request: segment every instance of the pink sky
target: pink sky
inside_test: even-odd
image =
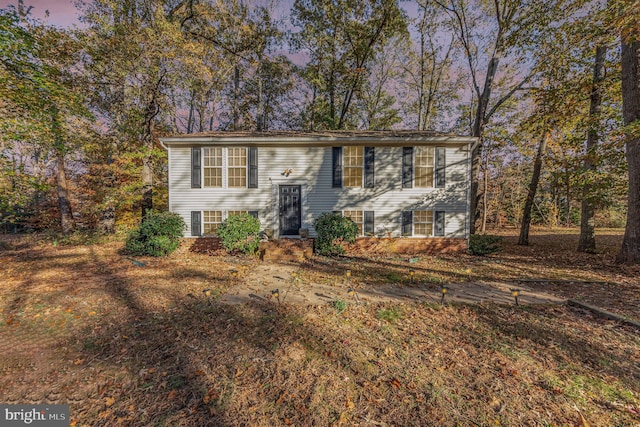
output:
[[[32,6],[31,14],[38,19],[45,19],[45,11],[49,10],[49,16],[46,20],[47,23],[55,26],[66,27],[79,23],[78,18],[77,10],[73,4],[73,0],[23,0],[26,7]],[[10,5],[17,7],[19,0],[0,0],[0,5],[4,8]]]

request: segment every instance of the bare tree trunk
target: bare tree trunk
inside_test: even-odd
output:
[[[486,228],[488,211],[488,202],[487,198],[488,192],[489,170],[488,157],[487,159],[486,166],[484,171],[483,178],[482,206],[482,213],[481,232],[484,233],[486,232]]]
[[[232,110],[233,130],[235,131],[239,130],[240,124],[239,100],[240,94],[240,73],[239,66],[236,64],[234,68],[234,82],[233,97]]]
[[[56,155],[56,182],[57,198],[61,222],[61,229],[64,234],[72,232],[75,228],[75,223],[70,202],[68,182],[64,165],[64,152],[65,148],[63,132],[60,122],[58,107],[54,103],[51,107],[51,129],[54,139],[53,144]]]
[[[75,228],[75,223],[72,212],[69,195],[69,190],[67,178],[64,166],[64,156],[60,151],[57,155],[56,170],[57,197],[61,218],[61,228],[63,233],[66,234],[72,232]]]
[[[622,246],[617,258],[619,262],[638,264],[640,260],[640,136],[637,131],[627,134],[626,149],[626,156],[628,164],[629,183],[628,194],[627,218]],[[640,121],[640,41],[637,37],[637,29],[635,38],[626,38],[632,34],[623,34],[622,41],[622,79],[623,115],[625,126]]]
[[[188,118],[187,122],[187,126],[186,133],[190,135],[193,131],[194,117],[194,111],[195,107],[194,105],[194,101],[196,94],[195,88],[190,91],[190,105]]]
[[[602,83],[604,79],[604,63],[607,50],[607,46],[598,46],[596,49],[594,66],[593,71],[593,78],[592,89],[590,99],[590,108],[589,115],[591,124],[588,131],[586,145],[586,155],[584,163],[585,174],[590,174],[596,170],[596,162],[599,134],[598,129],[602,98]],[[596,248],[594,216],[595,212],[593,196],[591,194],[591,185],[588,179],[582,190],[581,219],[580,236],[577,251],[591,253],[595,252]]]
[[[157,96],[159,95],[160,87],[166,73],[162,71],[158,78],[148,94],[149,98],[144,114],[144,126],[142,138],[142,143],[144,152],[144,156],[142,160],[142,172],[141,176],[142,182],[142,197],[141,212],[143,221],[149,211],[153,210],[153,162],[152,151],[154,147],[154,121],[160,110],[158,103]]]
[[[547,134],[545,133],[542,137],[539,144],[538,149],[534,163],[534,168],[528,192],[523,211],[523,215],[518,245],[529,245],[529,234],[531,219],[531,214],[534,201],[538,186],[542,168],[544,156],[546,151],[547,139]]]

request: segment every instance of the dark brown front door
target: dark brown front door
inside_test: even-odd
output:
[[[279,209],[280,223],[280,235],[298,235],[301,224],[301,186],[280,186],[280,205]]]

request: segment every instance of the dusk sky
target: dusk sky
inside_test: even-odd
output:
[[[73,4],[73,0],[24,0],[25,7],[32,6],[31,14],[35,17],[41,19],[45,19],[45,11],[49,10],[49,16],[46,22],[52,25],[64,27],[70,26],[74,24],[78,24],[78,17],[77,10]],[[18,0],[0,0],[0,4],[3,8],[13,4],[16,8],[18,4]]]

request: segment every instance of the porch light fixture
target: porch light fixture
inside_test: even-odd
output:
[[[520,289],[510,288],[511,293],[515,300],[515,305],[519,305],[518,297],[520,296],[521,291]]]
[[[294,171],[294,169],[292,168],[286,168],[281,174],[282,176],[289,177]]]

